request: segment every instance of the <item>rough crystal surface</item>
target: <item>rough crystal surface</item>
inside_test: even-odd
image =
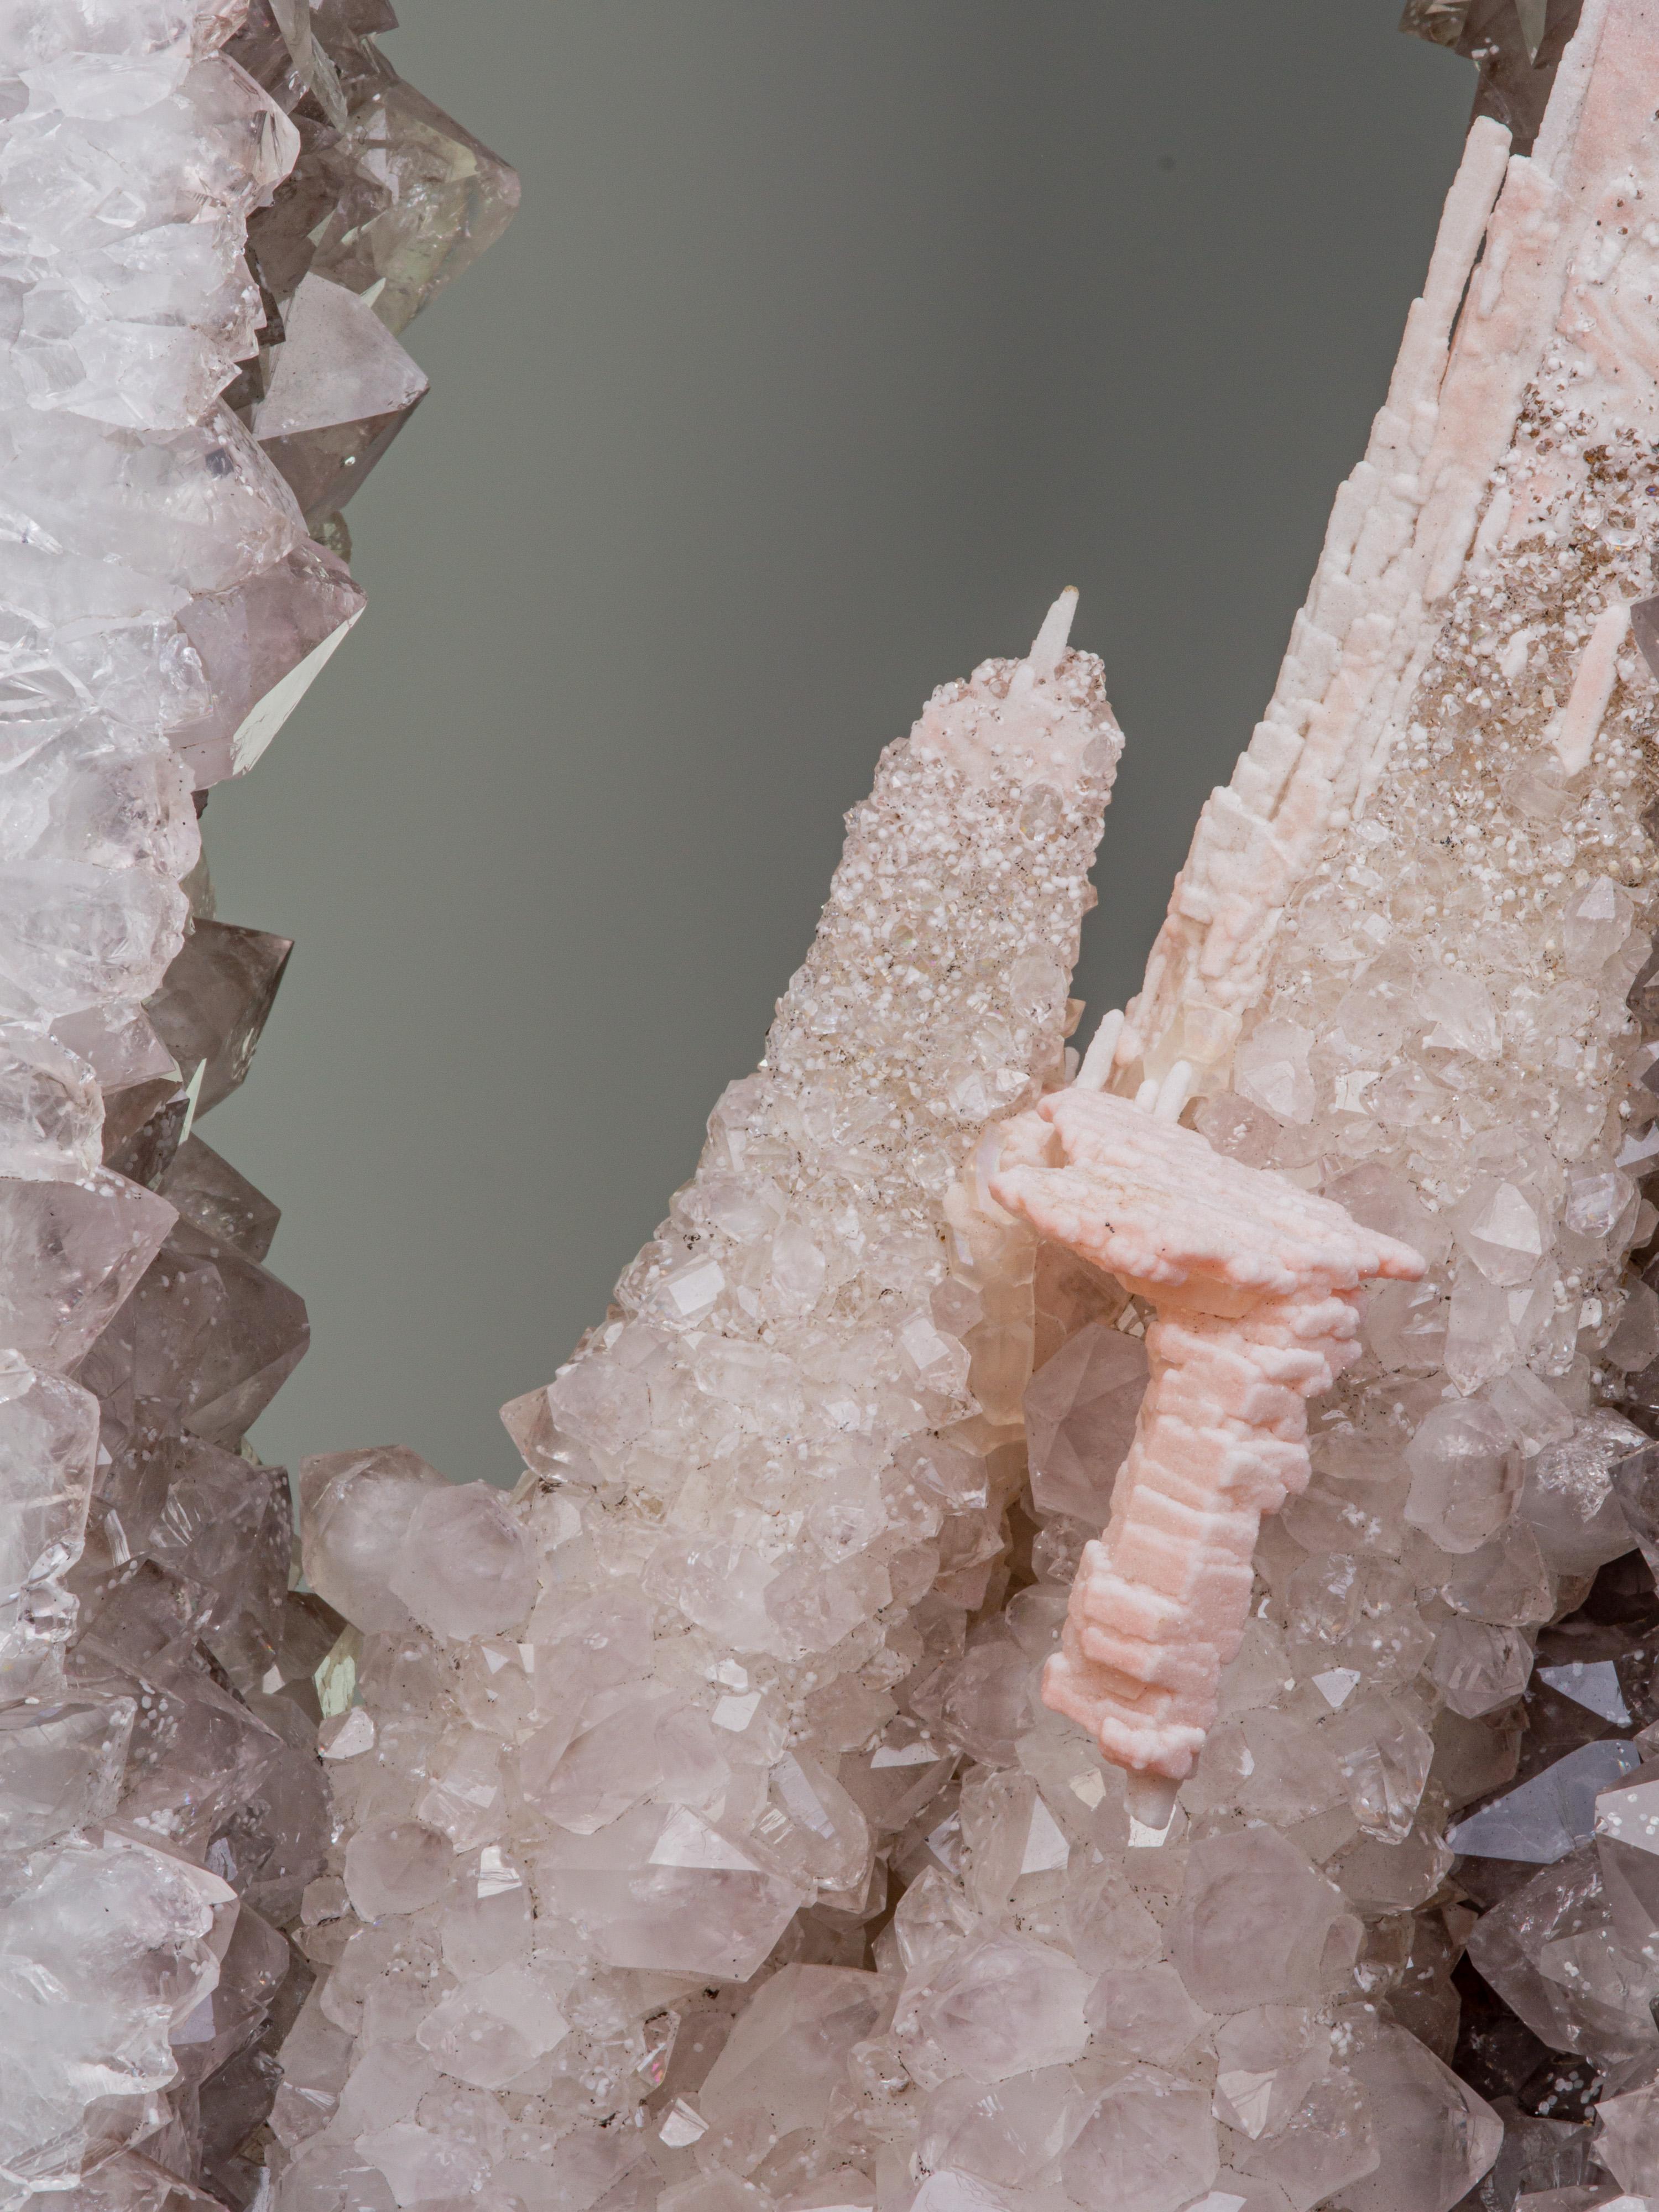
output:
[[[337,1455],[306,1470],[308,1553],[353,1621],[352,1687],[325,1723],[342,1838],[307,1907],[319,1993],[289,2038],[284,2202],[408,2203],[507,2189],[527,2206],[1038,2212],[1494,2207],[1645,2181],[1659,1940],[1640,1732],[1659,1722],[1659,1602],[1634,1545],[1659,1558],[1659,1300],[1653,1284],[1652,779],[1646,492],[1659,417],[1647,313],[1656,249],[1621,200],[1652,176],[1650,11],[1512,7],[1413,8],[1413,26],[1482,58],[1480,113],[1369,453],[1344,490],[1275,695],[1229,787],[1208,803],[1139,995],[1079,1061],[1061,1053],[1066,982],[1110,750],[1092,674],[1054,636],[939,696],[856,815],[818,943],[788,990],[762,1068],[720,1100],[700,1170],[568,1365],[505,1410],[527,1471],[507,1511],[534,1556],[522,1601],[494,1522],[465,1565],[420,1533],[459,1498],[392,1452]],[[1100,1674],[1085,1718],[1194,1713],[1157,1805],[1037,1691],[1085,1658]],[[1158,1215],[1062,1204],[1096,1117],[1170,1152]],[[1208,1387],[1269,1283],[1214,1264],[1323,1220],[1354,1246],[1315,1286],[1290,1269],[1247,1359]],[[368,296],[374,280],[319,199],[269,227],[283,301],[313,278]],[[1142,1490],[1133,1627],[1109,1646],[1087,1595],[1108,1567],[1085,1540]],[[1200,1188],[1215,1213],[1204,1279],[1237,1297],[1198,1327],[1162,1311]],[[1200,1663],[1183,1561],[1227,1583]],[[1361,1303],[1358,1246],[1419,1255]],[[1179,1436],[1158,1486],[1135,1456]]]
[[[536,1932],[518,1960],[569,2028],[523,2076],[541,2082],[522,2154],[578,2174],[602,2158],[617,2099],[660,2186],[683,2189],[717,2151],[737,2190],[851,2125],[844,2158],[807,2157],[798,2181],[854,2163],[864,2121],[842,2117],[850,2081],[897,2065],[933,2088],[1073,2067],[1089,2047],[1091,1974],[1056,1937],[998,1925],[994,1803],[955,1809],[956,1744],[1006,1759],[1029,1722],[1025,1686],[1044,1629],[965,1640],[969,1617],[1007,1585],[1000,1529],[1019,1491],[1036,1240],[988,1200],[974,1152],[983,1122],[1064,1079],[1066,978],[1119,742],[1094,660],[1065,647],[1069,595],[1024,660],[994,662],[938,693],[855,815],[818,940],[781,1006],[763,1068],[721,1098],[698,1174],[617,1291],[617,1312],[549,1386],[507,1409],[530,1465],[511,1503],[447,1486],[406,1452],[335,1455],[302,1471],[307,1571],[364,1634],[359,1681],[374,1734],[361,1755],[330,1760],[348,1842],[326,1919],[327,2006],[362,1946],[397,1934],[365,1993],[361,2036],[404,1947],[507,1875]],[[423,2049],[450,2048],[453,2020],[486,2016],[495,1954],[451,1952],[412,2018]],[[1072,1850],[1068,1830],[1029,1785],[1012,1807],[1007,1880],[1049,1887]],[[924,1865],[970,1826],[983,1829],[984,1895],[923,1932]],[[343,2106],[283,2180],[298,2191],[331,2160],[367,2160],[397,2192],[405,2156]],[[889,1894],[894,1856],[920,1852],[903,1898],[919,1948],[884,1972],[863,1959],[861,1925]],[[1132,1403],[1145,1356],[1125,1337],[1109,1367]],[[727,2040],[731,1998],[769,1964]]]
[[[1659,1328],[1650,483],[1656,459],[1651,9],[1414,3],[1407,26],[1480,58],[1477,119],[1369,453],[1344,489],[1275,694],[1230,784],[1207,804],[1139,995],[1079,1061],[1066,992],[1118,743],[1096,663],[1067,649],[1064,600],[1028,655],[945,688],[883,763],[761,1066],[718,1102],[700,1169],[568,1364],[506,1410],[527,1471],[508,1500],[389,1447],[325,1455],[301,1476],[307,1590],[291,1587],[286,1484],[242,1440],[305,1343],[303,1310],[264,1267],[275,1214],[194,1132],[246,1073],[287,945],[214,915],[191,795],[252,762],[357,612],[337,513],[424,389],[396,336],[511,214],[512,174],[386,64],[384,0],[118,0],[0,21],[0,271],[21,302],[0,365],[15,532],[0,560],[7,660],[0,842],[0,2167],[7,2198],[309,2212],[477,2204],[489,2212],[1442,2212],[1659,2194],[1659,1858],[1646,1735],[1659,1723]],[[1194,1715],[1156,1805],[1037,1691],[1087,1658],[1096,1712]],[[1094,1122],[1171,1168],[1154,1219],[1132,1202],[1097,1236],[1060,1203]],[[1137,1540],[1134,1636],[1081,1650],[1103,1559],[1084,1541],[1119,1500]],[[1322,1220],[1354,1242],[1344,1267],[1247,1281],[1229,1266]],[[1164,1312],[1202,1193],[1213,1212],[1204,1327]],[[1183,1560],[1225,1583],[1227,1635],[1196,1640]],[[1358,1246],[1420,1256],[1360,1304]]]

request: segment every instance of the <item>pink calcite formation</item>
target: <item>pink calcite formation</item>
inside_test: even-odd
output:
[[[1525,631],[1503,674],[1507,692],[1547,677],[1538,729],[1570,776],[1585,768],[1613,697],[1630,600],[1644,599],[1652,585],[1613,573],[1622,542],[1574,542],[1564,520],[1595,496],[1585,479],[1607,461],[1596,487],[1611,512],[1625,468],[1654,435],[1653,287],[1659,243],[1649,198],[1656,151],[1652,85],[1659,17],[1645,0],[1590,0],[1566,40],[1577,9],[1550,10],[1559,69],[1535,143],[1523,151],[1489,107],[1480,109],[1447,200],[1429,270],[1364,457],[1339,491],[1307,601],[1297,617],[1275,690],[1228,783],[1207,799],[1116,1053],[1120,1068],[1139,1060],[1152,1076],[1183,1057],[1197,1070],[1197,1090],[1218,1088],[1272,981],[1277,938],[1297,895],[1338,841],[1351,844],[1426,732],[1421,690],[1445,650],[1443,627],[1457,598],[1480,587],[1492,613],[1554,563],[1540,602],[1508,632]],[[1481,32],[1466,49],[1482,59],[1515,34],[1510,3],[1474,9]],[[1567,545],[1589,558],[1583,605],[1567,577]],[[1468,7],[1425,1],[1423,18],[1469,16]]]
[[[1051,1096],[1009,1125],[991,1195],[1048,1238],[1113,1274],[1158,1309],[1146,1337],[1152,1373],[1104,1538],[1086,1547],[1072,1592],[1063,1642],[1043,1670],[1043,1702],[1088,1726],[1113,1764],[1178,1783],[1190,1773],[1216,1713],[1220,1671],[1237,1655],[1249,1610],[1260,1521],[1307,1486],[1306,1406],[1358,1352],[1360,1287],[1368,1278],[1420,1279],[1423,1260],[1403,1243],[1361,1227],[1338,1205],[1216,1152],[1203,1137],[1122,1098],[1077,1087]]]

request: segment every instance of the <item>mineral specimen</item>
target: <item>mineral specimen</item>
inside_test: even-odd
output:
[[[253,760],[360,609],[337,510],[425,389],[396,334],[511,213],[511,173],[386,68],[382,0],[112,0],[61,12],[41,2],[3,18],[6,275],[20,301],[0,385],[13,467],[0,963],[7,1552],[0,1714],[0,2162],[9,2198],[363,2212],[477,2203],[483,2212],[1440,2212],[1642,2204],[1659,2195],[1659,961],[1653,951],[1656,563],[1658,10],[1649,0],[1413,0],[1406,25],[1480,61],[1476,120],[1383,410],[1344,489],[1268,714],[1201,820],[1139,996],[1077,1056],[1068,982],[1121,739],[1064,593],[1027,653],[944,687],[884,758],[760,1066],[719,1100],[699,1170],[568,1365],[505,1410],[526,1471],[509,1498],[389,1447],[333,1451],[300,1470],[305,1589],[290,1586],[288,1488],[240,1440],[304,1345],[302,1309],[264,1267],[276,1214],[193,1131],[246,1074],[288,947],[215,919],[188,799]]]

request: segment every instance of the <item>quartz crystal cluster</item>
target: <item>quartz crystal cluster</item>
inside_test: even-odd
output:
[[[1653,955],[1659,518],[1659,4],[1413,0],[1406,24],[1481,62],[1476,119],[1384,408],[1346,486],[1267,718],[1203,817],[1139,995],[1077,1059],[1066,988],[1116,744],[1096,663],[1066,649],[1064,602],[1030,653],[939,692],[856,811],[817,943],[782,1000],[762,1067],[721,1097],[698,1172],[567,1367],[505,1411],[526,1471],[508,1498],[387,1447],[327,1455],[301,1472],[309,1585],[350,1624],[319,1675],[335,1826],[297,1940],[319,1976],[283,2045],[272,2166],[284,2212],[478,2204],[491,2212],[1578,2212],[1659,2203],[1659,966]]]
[[[1654,944],[1659,702],[1659,0],[1411,0],[1406,26],[1479,61],[1476,118],[1384,407],[1346,486],[1267,716],[1200,822],[1138,997],[1077,1054],[1069,979],[1121,739],[1064,593],[1027,653],[944,687],[884,757],[760,1066],[718,1101],[700,1167],[567,1365],[505,1410],[526,1473],[510,1496],[387,1446],[330,1452],[299,1470],[303,1577],[290,1575],[287,1487],[240,1440],[304,1342],[300,1305],[263,1268],[276,1214],[192,1130],[244,1074],[287,947],[213,918],[189,797],[250,763],[359,609],[338,510],[424,388],[396,333],[511,212],[511,173],[386,70],[378,0],[83,0],[1,12],[9,324],[0,425],[12,442],[0,957],[9,1565],[0,1711],[0,2166],[11,2197],[342,2212],[1638,2212],[1659,2199],[1659,970]]]
[[[263,2128],[279,2082],[275,2055],[312,1978],[288,1934],[329,1844],[314,1677],[343,1624],[295,1583],[289,1481],[242,1440],[307,1344],[303,1304],[264,1267],[277,1210],[195,1133],[195,1121],[242,1082],[290,950],[285,939],[216,919],[197,827],[211,786],[251,764],[362,609],[335,511],[392,432],[386,394],[421,381],[391,334],[511,211],[511,174],[398,82],[374,48],[385,7],[238,0],[9,0],[0,15],[0,435],[6,466],[0,549],[0,2203],[247,2207],[265,2186]],[[311,284],[325,305],[289,314],[307,344],[285,373],[283,318]]]

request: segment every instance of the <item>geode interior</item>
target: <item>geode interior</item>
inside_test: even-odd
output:
[[[29,2],[1,18],[0,275],[15,305],[0,379],[15,528],[0,546],[7,667],[0,884],[0,1391],[8,1593],[0,1637],[0,2161],[9,2201],[482,2212],[1571,2212],[1659,2197],[1659,962],[1653,957],[1659,462],[1659,13],[1642,0],[1411,0],[1405,26],[1479,62],[1474,122],[1384,406],[1346,483],[1265,719],[1202,816],[1138,997],[1080,1040],[1069,984],[1122,738],[1064,594],[1027,652],[943,686],[884,754],[759,1066],[721,1095],[697,1170],[568,1364],[503,1412],[526,1468],[515,1491],[452,1483],[405,1449],[339,1449],[302,1465],[299,1574],[286,1484],[242,1440],[305,1346],[303,1307],[264,1267],[276,1216],[194,1127],[246,1074],[289,947],[215,916],[195,823],[209,786],[251,765],[361,610],[340,509],[426,389],[396,334],[511,215],[512,172],[389,71],[381,0]]]

